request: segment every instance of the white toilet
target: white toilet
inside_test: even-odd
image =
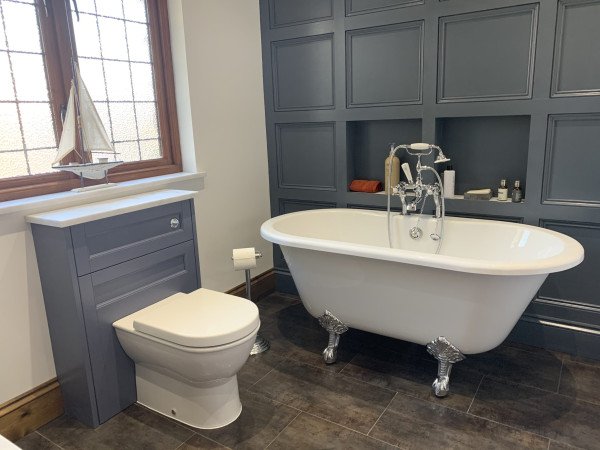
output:
[[[254,303],[245,299],[201,288],[189,294],[179,293],[112,323],[124,351],[135,361],[137,396],[139,403],[160,413],[197,428],[210,429],[222,427],[234,421],[241,414],[242,407],[239,397],[236,375],[248,358],[260,325],[258,309]]]

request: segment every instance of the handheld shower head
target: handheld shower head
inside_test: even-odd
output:
[[[450,158],[446,157],[442,151],[440,147],[436,146],[433,148],[436,148],[438,151],[438,155],[434,162],[434,163],[438,164],[450,161]]]

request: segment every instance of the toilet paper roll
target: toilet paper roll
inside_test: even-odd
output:
[[[256,261],[256,253],[255,248],[242,248],[233,250],[233,258],[234,270],[243,270],[255,268],[257,264]]]

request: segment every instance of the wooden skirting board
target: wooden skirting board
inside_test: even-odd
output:
[[[0,434],[12,441],[16,441],[47,423],[63,414],[63,401],[59,385],[55,378],[5,403],[0,405]]]
[[[63,414],[63,401],[58,381],[53,379],[5,403],[0,405],[0,434],[14,442]],[[271,269],[253,278],[251,282],[252,290],[252,299],[255,301],[261,297],[275,291],[275,272]],[[226,293],[242,297],[246,296],[245,283],[231,289]]]
[[[252,300],[256,301],[260,298],[270,293],[275,291],[275,273],[273,268],[256,276],[251,279],[251,292]],[[245,283],[243,283],[231,289],[226,293],[233,295],[246,298],[246,287]]]

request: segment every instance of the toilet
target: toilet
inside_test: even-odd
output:
[[[260,325],[258,307],[249,300],[202,288],[188,294],[178,293],[123,318],[113,323],[119,341],[126,353],[135,363],[137,398],[139,403],[159,413],[196,428],[211,429],[222,427],[232,422],[240,415],[242,408],[238,393],[237,374],[248,358]]]

